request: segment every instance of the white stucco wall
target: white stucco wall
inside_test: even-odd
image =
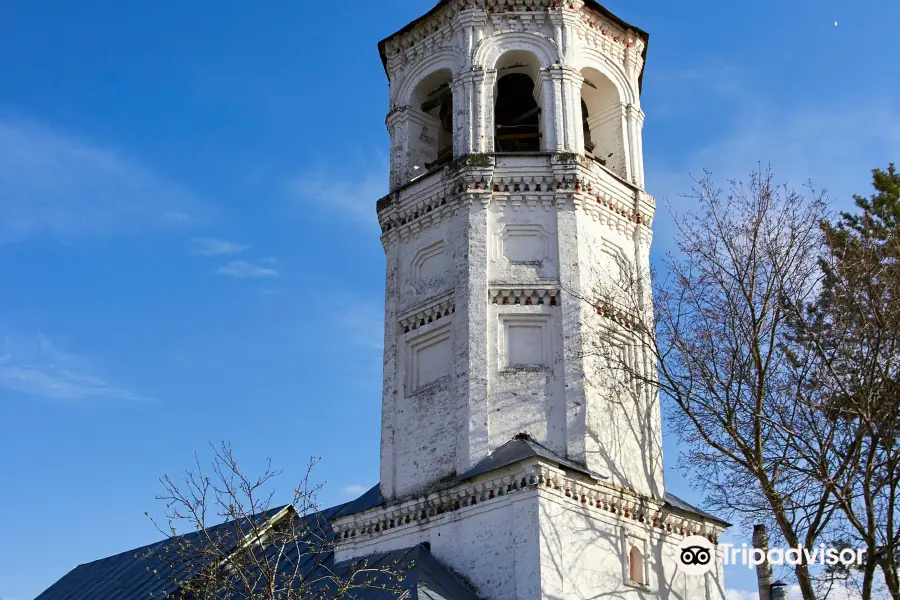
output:
[[[683,536],[664,533],[639,521],[614,517],[610,513],[580,506],[546,493],[541,496],[539,504],[541,527],[541,577],[544,599],[555,598],[570,600],[587,600],[603,595],[612,595],[618,598],[636,600],[646,597],[657,597],[666,600],[706,600],[724,595],[720,565],[710,574],[700,576],[684,574],[678,561],[678,544]],[[644,557],[645,586],[637,585],[629,580],[629,552],[632,545],[638,546]]]
[[[550,156],[503,156],[473,174],[465,169],[431,173],[395,195],[391,205],[380,213],[388,262],[383,429],[382,484],[386,497],[401,498],[463,472],[517,434],[524,431],[557,452],[612,477],[617,483],[659,498],[663,494],[660,423],[657,398],[634,388],[616,389],[603,385],[604,375],[583,357],[596,341],[598,318],[588,300],[602,283],[648,267],[650,214],[639,221],[634,215],[646,205],[646,194],[616,178],[611,172],[593,162],[560,163]],[[591,185],[575,185],[580,177]]]
[[[722,532],[722,525],[667,510],[661,503],[622,491],[609,484],[563,473],[553,465],[535,459],[423,496],[337,520],[339,543],[335,559],[342,561],[428,542],[434,557],[463,578],[486,600],[588,600],[603,596],[634,599],[656,597],[671,600],[710,600],[724,597],[721,564],[710,574],[700,576],[683,573],[678,562],[678,543],[693,532],[716,539]],[[644,558],[645,585],[637,585],[629,580],[629,549],[638,545]]]

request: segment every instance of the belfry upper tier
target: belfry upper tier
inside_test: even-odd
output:
[[[645,117],[640,107],[640,92],[649,34],[626,23],[592,0],[442,0],[434,9],[378,44],[390,84],[390,109],[386,120],[391,139],[391,190],[396,189],[459,158],[478,154],[579,154],[597,162],[623,180],[643,189],[642,125]]]

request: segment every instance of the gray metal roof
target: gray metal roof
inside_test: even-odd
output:
[[[412,600],[479,600],[474,591],[452,572],[441,564],[424,546],[420,545],[411,548],[375,555],[368,558],[367,567],[385,567],[395,571],[409,570],[403,585],[410,595],[402,597]],[[401,598],[395,593],[376,589],[354,590],[351,597],[355,600],[387,600]],[[348,568],[350,561],[335,564],[336,572]],[[377,587],[383,581],[375,580],[373,587]]]
[[[668,492],[665,495],[665,502],[668,507],[685,512],[692,513],[705,519],[714,521],[730,528],[732,524],[703,510],[692,505],[675,495]]]
[[[173,581],[179,566],[162,559],[165,546],[169,540],[164,540],[156,543],[78,566],[41,594],[35,600],[120,600],[131,598],[164,597],[178,591]],[[279,507],[245,519],[243,523],[231,522],[207,528],[208,533],[225,547],[230,543],[236,542],[240,533],[249,531],[252,526],[251,519],[258,525],[265,522],[286,508]],[[187,542],[196,543],[200,540],[200,534],[196,532],[182,536]],[[178,574],[183,574],[183,567]]]
[[[179,586],[174,583],[175,579],[193,573],[203,566],[174,562],[164,548],[173,543],[172,538],[113,556],[78,566],[38,596],[36,600],[123,600],[170,597],[179,593]],[[356,590],[343,597],[349,600],[418,600],[478,600],[474,593],[450,571],[444,567],[422,546],[366,557],[366,567],[387,566],[394,573],[404,575],[400,588],[403,592],[398,592],[396,582],[385,575],[372,586]],[[298,537],[316,530],[316,535],[333,535],[329,523],[339,515],[355,513],[382,504],[381,496],[377,485],[356,500],[310,515],[299,521]],[[291,544],[286,554],[277,563],[290,570],[295,564],[341,575],[350,573],[351,562],[335,563],[332,553],[316,555],[317,565],[312,565],[312,557],[300,556],[302,544]],[[207,529],[210,535],[227,544],[244,538],[252,524],[248,519],[244,523],[232,521]],[[280,507],[252,517],[258,526],[285,511],[289,507]],[[197,532],[180,538],[192,542],[201,541]],[[382,582],[389,590],[377,589]],[[326,589],[323,598],[330,597]]]

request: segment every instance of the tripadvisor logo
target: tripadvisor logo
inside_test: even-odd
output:
[[[715,565],[715,545],[706,538],[702,536],[695,535],[684,538],[680,543],[678,547],[678,560],[684,572],[691,575],[702,575],[712,570]]]
[[[823,545],[810,550],[802,547],[785,549],[773,548],[767,551],[757,548],[749,547],[744,543],[740,548],[730,544],[722,544],[718,546],[722,554],[722,563],[726,565],[742,564],[751,569],[766,562],[779,566],[784,565],[815,564],[831,566],[841,564],[845,566],[863,565],[866,549],[838,548],[827,548]],[[690,575],[702,575],[713,570],[717,559],[716,554],[717,546],[703,536],[688,536],[678,544],[678,561],[683,571]]]

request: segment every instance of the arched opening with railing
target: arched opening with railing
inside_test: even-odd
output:
[[[544,126],[542,111],[539,105],[540,95],[539,83],[540,63],[534,55],[525,51],[510,51],[502,56],[496,66],[496,83],[494,91],[494,139],[496,152],[538,152],[543,148]]]
[[[447,69],[441,69],[427,76],[416,85],[410,98],[411,124],[409,135],[409,166],[415,172],[423,173],[451,160],[453,156],[453,99],[451,82],[453,74]]]
[[[592,68],[585,68],[581,73],[584,78],[581,94],[582,124],[585,154],[608,166],[614,170],[624,169],[626,152],[624,138],[622,103],[617,88],[605,75]],[[624,171],[620,175],[625,176]]]

